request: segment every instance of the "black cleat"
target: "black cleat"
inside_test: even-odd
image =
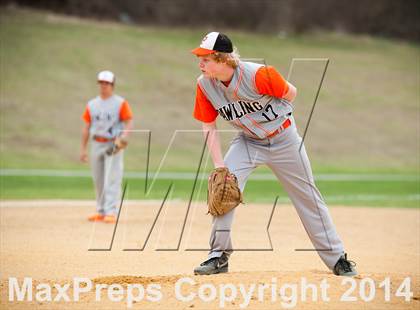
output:
[[[347,260],[347,253],[346,253],[342,256],[341,256],[335,265],[333,271],[335,275],[342,276],[353,276],[357,275],[357,272],[355,268],[356,264],[354,261]]]
[[[214,257],[205,261],[205,262],[201,263],[198,267],[194,268],[194,274],[197,275],[208,275],[228,272],[228,258],[226,254],[224,254],[220,257]]]

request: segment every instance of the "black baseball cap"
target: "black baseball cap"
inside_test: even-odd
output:
[[[215,53],[216,52],[220,52],[229,53],[233,52],[233,48],[232,43],[228,36],[222,33],[216,32],[209,32],[202,40],[201,45],[193,50],[192,49],[192,53],[198,56],[203,56]]]

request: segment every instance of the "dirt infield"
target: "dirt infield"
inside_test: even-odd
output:
[[[351,259],[356,261],[360,275],[355,279],[356,289],[348,294],[357,301],[340,301],[352,284],[342,282],[344,278],[332,276],[314,251],[295,251],[296,248],[311,249],[311,245],[293,207],[286,205],[277,206],[269,227],[271,242],[267,234],[267,227],[272,209],[270,205],[243,205],[235,218],[233,234],[234,247],[241,250],[233,254],[230,263],[230,273],[212,276],[194,276],[191,270],[205,258],[210,226],[210,219],[203,204],[192,204],[178,251],[176,252],[188,203],[174,202],[164,207],[150,234],[150,230],[160,206],[160,202],[127,202],[122,210],[111,251],[103,250],[109,247],[115,226],[102,223],[91,224],[85,219],[93,210],[93,202],[83,201],[13,202],[3,201],[0,208],[1,232],[0,254],[1,272],[1,309],[118,309],[130,306],[134,309],[242,309],[280,309],[284,308],[303,309],[420,309],[420,209],[331,207],[331,213]],[[111,301],[107,296],[107,288],[99,291],[100,301],[96,301],[98,285],[121,285],[125,293],[131,284],[146,287],[151,284],[160,285],[160,300],[142,299],[129,304],[123,293],[120,301]],[[46,286],[69,284],[70,302],[34,300],[40,283]],[[21,288],[25,276],[33,279],[33,301],[9,301],[10,279],[15,278]],[[73,299],[73,280],[78,277],[90,278],[93,288],[90,292],[82,294],[78,302]],[[410,277],[413,295],[408,302],[394,294],[406,277]],[[318,291],[314,302],[310,293],[303,302],[302,281],[315,284]],[[182,301],[174,288],[182,282],[180,293],[185,297],[193,293],[197,294],[192,300]],[[324,280],[329,286],[327,291],[329,300],[322,299],[320,284]],[[389,277],[390,301],[386,301],[387,289],[378,285]],[[220,294],[223,288],[231,298],[235,289],[238,296],[223,302]],[[298,298],[283,299],[293,292],[293,284]],[[241,291],[251,289],[248,302]],[[374,285],[374,295],[369,296],[371,281]],[[59,290],[52,288],[52,299]],[[102,250],[90,251],[93,247]],[[265,284],[268,288],[259,290]]]

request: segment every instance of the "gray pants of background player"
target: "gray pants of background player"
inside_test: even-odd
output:
[[[258,166],[264,164],[268,166],[274,173],[288,194],[315,249],[323,249],[317,252],[325,264],[332,270],[339,257],[344,253],[343,245],[337,233],[324,200],[315,185],[309,160],[303,145],[299,154],[299,147],[302,139],[298,133],[292,117],[292,125],[271,139],[258,140],[247,137],[242,133],[234,138],[226,155],[224,161],[229,170],[237,176],[240,189],[243,191],[247,180],[252,171]],[[208,258],[219,257],[224,253],[230,255],[233,249],[230,232],[235,210],[234,209],[225,215],[213,218],[212,230],[210,238],[210,252]]]
[[[98,213],[105,215],[115,215],[117,212],[117,207],[120,203],[121,187],[123,172],[123,150],[114,155],[107,155],[106,150],[112,147],[112,142],[103,143],[92,140],[90,156],[91,166],[96,192],[96,208]]]

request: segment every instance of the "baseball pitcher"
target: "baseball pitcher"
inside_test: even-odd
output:
[[[242,193],[248,177],[257,166],[266,165],[271,169],[287,192],[313,245],[326,266],[337,275],[352,276],[357,274],[354,262],[347,260],[342,241],[337,233],[327,207],[315,184],[309,160],[304,147],[298,152],[302,139],[298,133],[293,116],[293,101],[298,91],[291,83],[287,82],[275,68],[255,63],[241,61],[229,38],[222,33],[212,32],[205,36],[200,45],[191,52],[198,57],[201,74],[197,81],[195,105],[193,116],[202,123],[203,130],[207,138],[207,143],[212,160],[216,168],[208,182],[218,181],[217,173],[223,173],[229,180],[229,173],[234,174],[239,188]],[[234,215],[238,201],[224,213],[217,210],[212,213],[213,221],[210,239],[210,250],[207,260],[193,270],[195,274],[214,274],[228,271],[228,260],[233,250],[230,233]],[[226,155],[222,157],[221,147],[215,119],[220,116],[241,132],[233,140]],[[209,189],[218,188],[209,183]],[[226,186],[218,186],[222,188],[226,193]]]

